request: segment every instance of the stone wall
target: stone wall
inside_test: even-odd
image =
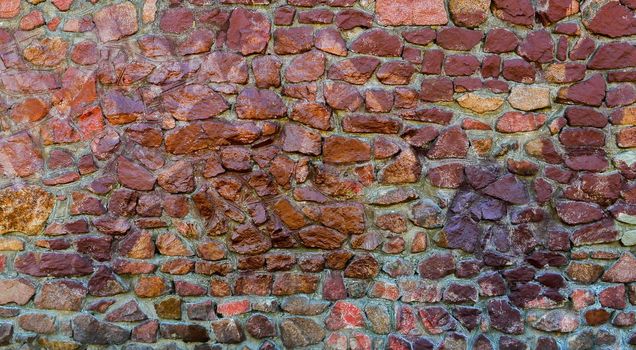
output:
[[[636,227],[636,113],[636,0],[172,0],[0,0],[0,347],[15,349],[392,349],[626,349],[636,344]]]

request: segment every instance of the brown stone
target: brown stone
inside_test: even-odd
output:
[[[327,28],[319,30],[315,33],[315,41],[314,46],[318,49],[325,52],[335,55],[340,56],[346,56],[347,50],[346,43],[342,37],[339,31],[334,28]]]
[[[33,64],[48,67],[52,67],[61,63],[66,57],[69,45],[68,41],[64,40],[59,37],[48,37],[34,41],[24,48],[23,53],[24,58]]]
[[[303,229],[298,232],[299,237],[303,245],[310,248],[329,249],[336,249],[341,247],[347,236],[337,231],[322,226],[314,225],[315,226],[310,226]]]
[[[375,277],[379,272],[380,267],[376,259],[369,255],[359,255],[354,257],[346,267],[344,272],[344,276],[348,278],[365,279],[371,279]]]
[[[299,55],[292,60],[285,71],[285,80],[292,83],[307,82],[318,80],[324,73],[326,60],[325,56],[321,51],[313,50]]]
[[[35,304],[38,308],[71,311],[77,311],[81,310],[83,302],[87,294],[88,290],[82,283],[70,280],[54,280],[44,284],[34,300]]]
[[[286,114],[287,110],[281,98],[273,91],[249,87],[244,89],[243,89],[237,98],[235,106],[236,113],[240,119],[255,119],[259,120],[280,118]]]
[[[296,124],[289,123],[285,125],[283,133],[283,150],[287,152],[297,152],[310,155],[317,155],[321,154],[321,136],[319,133]]]
[[[370,147],[369,143],[358,139],[338,136],[331,136],[326,138],[323,147],[323,160],[328,163],[335,163],[339,164],[342,163],[361,162],[370,160],[371,147]]]
[[[302,27],[284,28],[277,28],[274,32],[274,52],[279,55],[294,54],[303,53],[301,52],[309,51],[313,45],[314,40],[313,35],[313,28],[308,26],[300,26]]]
[[[354,84],[364,84],[369,80],[380,63],[379,59],[372,57],[361,56],[339,61],[331,65],[328,71],[328,79],[341,80]]]
[[[215,51],[206,56],[205,60],[201,63],[201,67],[198,73],[198,78],[217,83],[230,83],[245,84],[248,80],[248,66],[244,57],[236,53]],[[255,72],[260,71],[259,60],[255,59],[253,63]]]
[[[175,119],[183,121],[190,121],[210,118],[218,115],[229,109],[229,106],[220,94],[216,93],[206,86],[197,84],[192,84],[176,89],[169,93],[163,95],[162,102],[166,111],[172,114]]]
[[[42,230],[53,208],[55,201],[53,195],[36,186],[29,186],[21,188],[8,187],[0,191],[0,207],[2,207],[0,218],[0,234],[11,232],[19,232],[29,235],[36,235]]]
[[[166,289],[165,281],[161,277],[155,276],[141,276],[137,281],[134,286],[134,291],[136,295],[142,298],[150,298],[159,296],[165,293]]]
[[[303,123],[317,129],[324,130],[331,130],[331,112],[328,107],[322,104],[313,102],[301,102],[293,105],[290,115],[290,119]]]

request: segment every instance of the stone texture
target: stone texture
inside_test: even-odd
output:
[[[5,0],[0,3],[0,220],[0,348],[86,349],[353,349],[619,349],[636,343],[636,281],[633,251],[636,240],[636,107],[636,56],[633,0],[321,0],[220,0],[100,0]]]
[[[525,111],[531,111],[549,107],[551,103],[550,92],[549,88],[539,87],[514,86],[511,90],[508,101],[513,108]]]
[[[19,232],[28,235],[36,235],[40,233],[53,209],[55,202],[53,195],[42,188],[34,186],[28,186],[22,188],[8,187],[0,191],[0,205],[3,209],[0,213],[0,234],[12,232]]]
[[[127,1],[119,4],[105,6],[94,14],[93,19],[97,28],[99,37],[102,42],[116,41],[122,38],[133,34],[138,31],[137,9],[133,3]]]
[[[443,0],[438,0],[414,1],[406,0],[402,2],[393,2],[385,0],[381,0],[376,3],[376,13],[380,24],[393,26],[404,25],[442,25],[448,23],[448,17]],[[408,8],[412,11],[402,11],[403,8]]]

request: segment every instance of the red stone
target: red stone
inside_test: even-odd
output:
[[[443,48],[449,50],[469,51],[483,39],[483,33],[479,31],[462,28],[445,28],[437,32],[436,43]]]
[[[274,32],[274,52],[279,55],[292,54],[298,54],[310,50],[313,45],[313,31],[312,27],[304,26],[299,27],[289,28],[277,28]]]
[[[268,18],[262,13],[257,11],[249,10],[242,8],[237,8],[233,10],[229,20],[229,26],[227,32],[227,46],[232,50],[237,51],[244,55],[262,52],[266,47],[270,38],[270,23]]]
[[[600,106],[602,103],[606,93],[606,84],[604,79],[601,74],[596,74],[586,80],[572,85],[571,86],[562,88],[558,91],[557,102],[573,104],[582,104],[592,106]]]
[[[526,37],[519,45],[517,49],[517,53],[529,61],[543,63],[552,62],[554,55],[554,50],[553,52],[554,45],[550,33],[545,30],[529,32]]]
[[[497,122],[496,127],[497,131],[506,133],[527,132],[533,131],[539,129],[546,122],[547,116],[543,114],[512,112],[506,112]]]
[[[505,21],[518,25],[529,26],[533,25],[535,12],[531,0],[493,0],[492,4],[494,15]]]
[[[354,52],[364,54],[379,56],[393,56],[395,57],[400,56],[402,49],[402,44],[400,39],[397,35],[393,35],[382,29],[373,29],[366,31],[355,39],[349,48]]]
[[[333,330],[337,330],[347,328],[355,328],[364,327],[364,318],[360,309],[355,305],[351,303],[343,301],[337,301],[333,306],[325,321],[326,329]]]
[[[594,33],[604,35],[613,38],[632,35],[636,34],[636,18],[634,15],[634,11],[616,1],[611,1],[606,3],[595,12],[593,18],[588,18],[583,21],[588,30]]]

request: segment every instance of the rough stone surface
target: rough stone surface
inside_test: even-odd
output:
[[[8,187],[0,191],[0,234],[16,232],[28,235],[36,235],[40,233],[45,226],[47,220],[52,212],[55,201],[54,196],[41,187],[33,186],[19,188],[13,187]]]
[[[636,259],[633,251],[636,246],[636,4],[635,0],[225,0],[21,0],[2,0],[0,12],[0,347],[15,349],[309,349],[626,349],[636,344]]]

